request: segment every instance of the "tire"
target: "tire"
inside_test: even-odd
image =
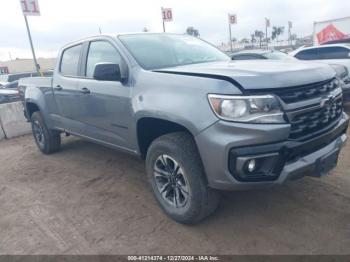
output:
[[[37,111],[32,114],[31,119],[31,123],[33,135],[35,141],[38,147],[42,153],[46,154],[50,154],[59,151],[61,143],[61,140],[60,133],[54,130],[52,130],[48,129],[40,112],[38,111]]]
[[[150,146],[146,158],[146,165],[147,175],[157,201],[166,214],[176,221],[183,224],[192,224],[197,223],[205,218],[214,212],[218,206],[220,201],[220,196],[219,192],[208,187],[204,170],[196,145],[191,135],[182,132],[168,134],[155,139]]]

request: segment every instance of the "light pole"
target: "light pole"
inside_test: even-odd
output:
[[[268,27],[270,27],[270,19],[266,18],[265,19],[265,31],[266,45],[266,49],[268,49],[268,34],[267,36],[268,32]]]
[[[229,23],[229,35],[230,49],[232,53],[233,51],[232,36],[231,27],[231,23]]]
[[[237,24],[237,15],[235,14],[228,14],[228,19],[229,31],[229,35],[230,49],[232,53],[233,51],[232,34],[231,27],[232,24]]]
[[[166,29],[165,31],[165,22],[171,22],[173,20],[173,16],[172,9],[170,8],[165,8],[161,7],[162,18],[163,32],[165,33]]]
[[[28,36],[31,48],[33,59],[35,66],[36,70],[38,73],[38,74],[42,76],[42,75],[40,71],[40,67],[37,61],[35,53],[32,39],[31,35],[27,18],[27,16],[40,16],[40,11],[39,7],[38,0],[30,0],[32,1],[26,0],[21,0],[20,3],[25,22]]]
[[[27,17],[28,16],[24,15],[24,18],[26,26],[27,31],[30,44],[32,53],[35,66],[37,72],[41,75],[40,68],[40,66],[37,61],[35,53],[33,44],[31,35],[28,22]]]

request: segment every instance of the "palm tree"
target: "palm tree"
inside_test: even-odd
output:
[[[265,34],[261,31],[257,30],[255,30],[254,35],[255,37],[259,38],[259,45],[261,49],[262,39],[263,38]]]
[[[272,32],[272,38],[273,40],[276,39],[278,43],[278,37],[284,33],[284,28],[282,25],[281,27],[277,26],[278,27],[274,26]]]
[[[240,43],[247,44],[249,43],[249,39],[245,38],[244,38],[240,40]]]
[[[255,41],[256,43],[255,35],[253,34],[251,34],[251,40],[252,46],[253,48]]]
[[[296,41],[298,38],[296,34],[291,34],[290,37],[289,41],[290,39],[290,45],[293,45],[293,41]]]

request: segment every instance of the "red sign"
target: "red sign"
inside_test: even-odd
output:
[[[172,9],[170,8],[162,8],[162,18],[164,22],[169,22],[173,20],[173,18]]]
[[[40,11],[39,7],[38,0],[20,0],[20,2],[23,14],[27,16],[40,16]]]
[[[230,14],[228,15],[229,21],[229,23],[232,24],[237,24],[237,16],[235,13],[234,15]]]
[[[328,26],[318,33],[317,34],[318,43],[320,44],[332,41],[339,40],[346,38],[346,34],[345,34],[340,31],[332,24],[328,25]]]

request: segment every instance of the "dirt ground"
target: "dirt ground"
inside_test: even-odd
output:
[[[336,170],[331,175],[321,179],[305,178],[274,189],[259,191],[225,193],[220,208],[213,216],[196,226],[185,226],[176,223],[163,214],[155,201],[145,178],[144,162],[127,155],[75,138],[64,138],[62,152],[49,156],[44,156],[37,149],[30,135],[0,142],[0,254],[176,254],[350,254],[350,142],[342,152],[340,162]]]

